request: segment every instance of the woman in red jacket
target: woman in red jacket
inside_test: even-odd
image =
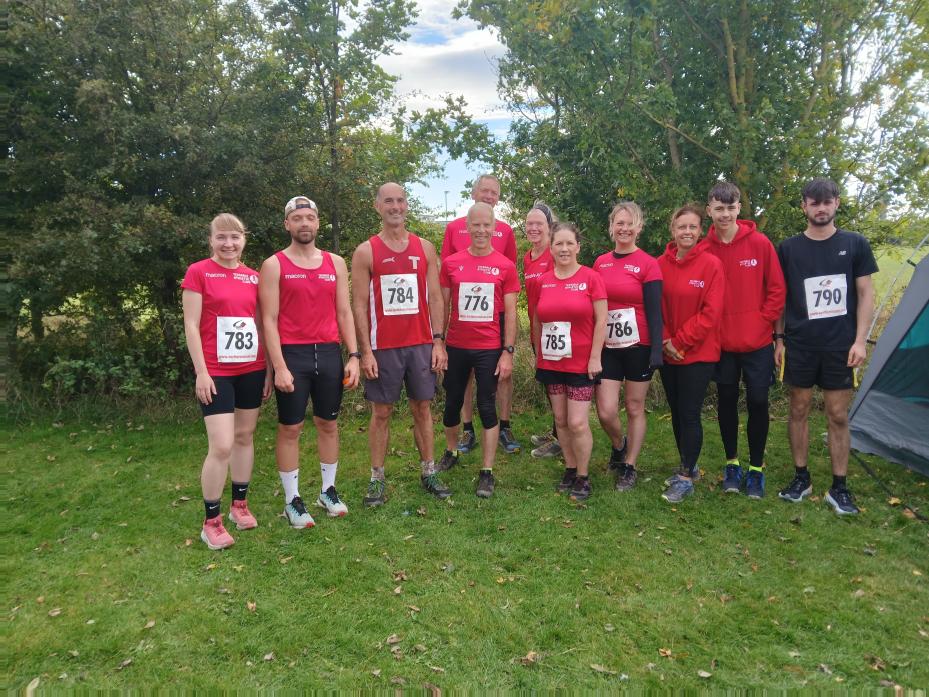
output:
[[[681,461],[679,472],[667,480],[668,487],[662,495],[668,502],[677,503],[693,492],[693,481],[699,477],[698,460],[702,446],[701,408],[714,367],[720,356],[719,326],[722,310],[725,282],[721,261],[698,245],[702,230],[703,211],[699,206],[688,204],[676,210],[671,219],[671,241],[658,261],[663,275],[662,309],[664,321],[663,337],[664,363],[660,373],[672,416],[672,425]]]

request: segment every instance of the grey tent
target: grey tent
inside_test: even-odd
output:
[[[929,476],[929,255],[917,265],[910,282],[900,302],[879,338],[850,412],[851,446],[859,451],[878,455]]]

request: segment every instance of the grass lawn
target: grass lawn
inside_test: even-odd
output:
[[[364,510],[360,503],[368,475],[364,414],[344,420],[339,487],[351,510],[345,519],[318,517],[315,529],[295,532],[284,525],[273,455],[274,410],[269,406],[256,435],[257,466],[249,501],[261,527],[234,535],[238,543],[224,553],[209,552],[198,538],[202,515],[198,476],[206,440],[196,410],[177,415],[111,420],[37,418],[3,426],[2,458],[9,517],[3,531],[3,592],[9,618],[5,638],[8,688],[20,689],[38,677],[40,686],[320,688],[467,687],[522,689],[637,687],[875,687],[894,684],[925,689],[929,680],[929,526],[906,516],[854,462],[849,483],[864,511],[855,519],[838,518],[819,500],[829,483],[821,417],[812,427],[815,500],[794,506],[778,500],[775,492],[791,475],[783,421],[771,425],[768,496],[759,503],[715,489],[722,454],[712,413],[706,412],[705,476],[691,500],[673,508],[660,499],[661,482],[676,461],[668,415],[652,413],[639,487],[627,494],[614,493],[604,469],[607,439],[597,430],[592,499],[578,508],[552,491],[562,465],[521,455],[499,459],[497,495],[487,502],[474,497],[478,455],[447,476],[457,495],[440,504],[420,491],[408,420],[396,420],[388,466],[389,502],[381,510]],[[923,512],[929,511],[927,481],[896,466],[868,458],[897,495]],[[315,451],[304,458],[302,493],[310,501],[320,476]],[[516,416],[517,436],[544,430],[544,414]]]

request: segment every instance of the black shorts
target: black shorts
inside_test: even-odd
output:
[[[578,373],[564,372],[547,369],[537,368],[535,376],[537,381],[545,385],[563,384],[572,387],[584,387],[596,385],[597,380],[591,380],[586,373]]]
[[[811,388],[816,385],[825,390],[838,390],[851,389],[853,385],[853,370],[847,366],[848,351],[810,351],[793,347],[785,351],[784,383],[797,388]]]
[[[600,378],[618,381],[628,380],[635,382],[647,382],[651,380],[653,371],[650,367],[651,346],[637,345],[629,347],[613,349],[604,348],[602,352],[602,373]]]
[[[237,409],[256,409],[261,406],[264,383],[266,371],[264,369],[235,376],[212,376],[217,393],[213,396],[211,404],[199,403],[204,417],[219,414],[233,413]]]
[[[741,379],[747,386],[769,388],[774,382],[774,349],[772,344],[754,351],[746,352],[733,352],[723,351],[715,367],[713,379],[716,383],[726,385],[738,385]]]
[[[288,393],[275,389],[279,423],[285,425],[295,425],[305,421],[308,402],[312,398],[313,416],[326,420],[335,420],[338,416],[342,402],[344,369],[340,345],[336,343],[323,343],[321,344],[290,344],[282,346],[282,353],[288,369],[293,376],[294,391]]]

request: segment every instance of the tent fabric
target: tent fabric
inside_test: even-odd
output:
[[[851,445],[858,451],[875,454],[929,476],[929,255],[918,264],[907,289],[879,339],[850,412]]]

